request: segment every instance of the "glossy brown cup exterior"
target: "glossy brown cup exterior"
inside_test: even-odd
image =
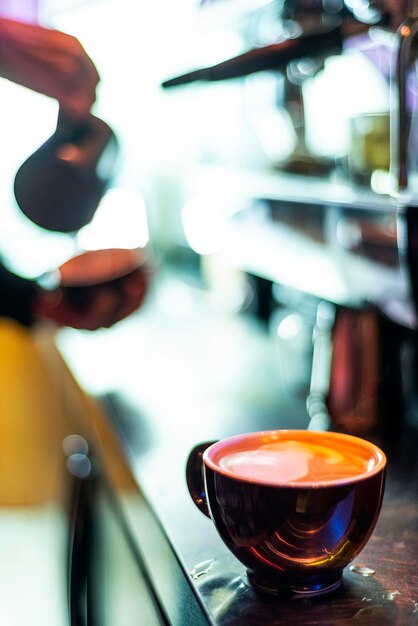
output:
[[[377,470],[359,477],[310,486],[303,484],[299,487],[296,483],[275,485],[233,477],[215,467],[210,461],[210,444],[201,444],[190,453],[187,468],[187,479],[190,493],[197,506],[212,519],[221,538],[237,559],[247,567],[250,580],[259,588],[275,592],[287,588],[301,593],[318,592],[338,586],[344,569],[363,548],[371,535],[378,518],[382,502],[385,478],[385,459],[382,452],[382,460]],[[350,436],[333,433],[312,433],[319,442]],[[203,465],[204,484],[200,477]]]

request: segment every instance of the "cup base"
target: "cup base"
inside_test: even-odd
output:
[[[290,595],[294,597],[306,598],[329,593],[339,588],[342,582],[342,572],[338,572],[333,575],[318,579],[316,576],[315,579],[292,583],[288,580],[285,580],[281,578],[271,577],[248,570],[247,571],[247,578],[250,584],[258,591],[265,593],[276,595]]]

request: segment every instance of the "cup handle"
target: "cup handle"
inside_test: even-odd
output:
[[[186,479],[189,492],[195,504],[199,509],[203,513],[208,517],[210,516],[206,495],[204,482],[203,463],[203,452],[216,441],[208,441],[210,442],[200,443],[194,447],[189,454],[186,466]]]

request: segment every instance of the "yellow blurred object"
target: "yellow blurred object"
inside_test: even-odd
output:
[[[350,120],[350,137],[348,158],[350,171],[354,174],[370,175],[376,170],[389,171],[390,165],[390,118],[389,113],[365,113],[357,116]]]
[[[62,474],[59,470],[62,463],[61,440],[66,428],[61,402],[44,362],[29,331],[12,320],[2,319],[0,323],[0,505],[22,505],[35,504],[55,498]]]
[[[105,448],[113,480],[120,486],[131,487],[133,483],[111,428],[98,402],[86,394],[75,381],[54,344],[54,335],[50,329],[35,331],[28,330],[12,320],[0,319],[0,507],[38,504],[51,501],[62,500],[66,493],[65,485],[68,478],[65,468],[65,457],[62,447],[63,439],[74,432],[85,437],[98,448]]]

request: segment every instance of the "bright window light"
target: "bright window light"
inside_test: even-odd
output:
[[[227,215],[216,204],[211,198],[195,197],[185,205],[182,211],[182,222],[186,239],[190,247],[199,254],[212,254],[223,250],[226,246],[230,231],[230,226]]]
[[[108,248],[130,248],[145,247],[149,240],[149,235],[146,208],[143,196],[135,190],[122,188],[110,188],[103,198],[91,223],[80,230],[77,236],[77,243],[82,249],[89,250]]]

